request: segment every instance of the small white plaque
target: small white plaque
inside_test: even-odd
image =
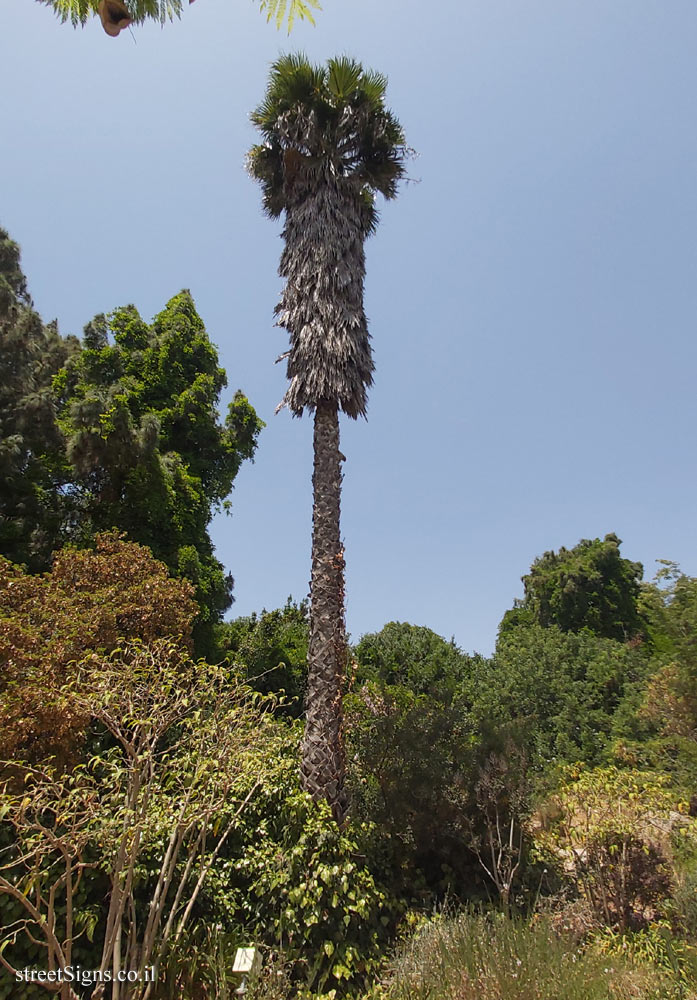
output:
[[[258,952],[253,946],[249,948],[238,948],[235,956],[232,973],[249,974],[256,972],[260,963],[260,956]]]

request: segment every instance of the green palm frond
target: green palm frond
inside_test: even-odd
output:
[[[292,53],[280,57],[272,64],[267,95],[268,102],[278,109],[286,109],[302,103],[312,104],[324,93],[326,86],[326,71],[324,67],[311,64],[303,54]]]
[[[387,77],[381,73],[371,70],[365,70],[362,75],[361,84],[361,88],[364,99],[368,101],[375,107],[382,106],[385,98],[387,86]]]
[[[84,25],[90,16],[96,13],[97,7],[97,3],[92,0],[39,0],[52,8],[63,23],[70,20],[74,27],[80,24]]]
[[[321,10],[319,0],[262,0],[260,9],[267,11],[267,21],[275,20],[276,27],[280,29],[287,17],[288,33],[292,30],[293,24],[296,18],[309,20],[314,25],[313,11]]]
[[[362,85],[362,80],[364,73],[362,66],[355,60],[343,56],[328,60],[328,67],[327,86],[330,93],[338,104],[347,103]]]
[[[289,33],[296,19],[306,19],[315,24],[311,11],[321,10],[319,0],[260,0],[260,10],[267,12],[267,20],[273,20],[279,29],[286,21]],[[135,23],[141,23],[147,20],[154,20],[161,24],[181,16],[184,0],[123,0],[130,12]],[[73,26],[84,25],[98,10],[100,0],[37,0],[53,10],[62,22],[70,21]]]
[[[272,218],[279,218],[284,208],[282,152],[277,143],[270,143],[266,145],[255,145],[249,152],[247,158],[247,169],[251,176],[260,183],[262,190],[262,202],[265,213]]]

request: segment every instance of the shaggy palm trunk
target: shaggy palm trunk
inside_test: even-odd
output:
[[[354,418],[365,414],[367,387],[371,384],[373,365],[363,301],[365,262],[363,242],[368,231],[365,201],[357,184],[340,179],[328,167],[305,176],[302,156],[287,154],[284,163],[288,193],[280,273],[287,280],[277,311],[279,325],[289,330],[291,343],[287,357],[289,385],[283,402],[298,416],[306,409],[314,411],[314,492],[310,626],[305,730],[301,768],[303,787],[316,798],[326,798],[338,823],[343,823],[347,810],[342,723],[342,688],[346,659],[344,613],[343,554],[340,531],[341,456],[339,450],[339,410]]]
[[[344,620],[344,561],[340,535],[340,503],[342,474],[340,465],[338,405],[334,402],[322,401],[316,406],[314,427],[313,517],[310,636],[308,655],[308,683],[306,699],[306,719],[302,753],[302,777],[304,787],[316,798],[326,798],[338,823],[342,824],[348,811],[344,784],[345,768],[342,732],[342,690],[346,656],[346,644]]]

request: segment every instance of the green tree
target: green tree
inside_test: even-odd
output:
[[[219,397],[228,380],[188,290],[174,297],[150,325],[143,321],[133,305],[96,317],[85,328],[83,340],[61,338],[54,324],[44,325],[30,302],[16,244],[0,229],[0,470],[4,488],[0,496],[0,554],[34,572],[49,569],[52,552],[66,544],[91,545],[97,533],[115,528],[148,547],[175,574],[193,582],[200,611],[195,631],[197,650],[211,654],[213,629],[231,603],[232,578],[215,557],[207,527],[215,510],[224,506],[242,461],[253,457],[262,423],[242,392],[236,392],[223,421],[219,416]]]
[[[83,25],[93,16],[99,16],[106,33],[113,37],[132,24],[138,24],[150,19],[162,24],[182,15],[183,0],[38,0],[53,9],[62,22],[70,21],[74,26]],[[318,0],[260,0],[260,8],[267,13],[267,18],[279,27],[286,21],[290,32],[296,18],[306,19],[314,23],[312,11],[321,9]]]
[[[697,579],[683,573],[678,565],[668,560],[658,560],[660,567],[653,582],[643,584],[639,605],[651,647],[658,655],[672,659],[679,659],[697,671]]]
[[[261,184],[264,209],[273,219],[285,214],[280,274],[287,281],[276,311],[278,322],[290,335],[287,372],[290,383],[283,402],[295,416],[314,410],[314,489],[310,630],[305,736],[302,753],[302,771],[305,788],[316,797],[326,797],[339,821],[345,816],[344,765],[341,731],[341,690],[346,654],[343,602],[344,554],[340,533],[341,453],[339,449],[339,409],[354,419],[365,414],[367,390],[372,382],[373,364],[363,298],[365,265],[364,242],[377,226],[376,194],[393,199],[404,171],[405,139],[400,123],[385,106],[386,78],[347,58],[330,59],[326,66],[312,66],[303,56],[287,55],[274,62],[266,95],[251,117],[264,141],[251,149],[248,162],[251,175]]]
[[[504,633],[519,624],[537,623],[544,627],[555,625],[562,630],[576,632],[586,627],[601,636],[622,641],[635,637],[643,629],[637,606],[643,569],[641,564],[620,557],[621,540],[614,534],[607,534],[604,539],[582,540],[572,549],[561,548],[559,552],[549,551],[534,561],[529,574],[522,578],[525,590],[525,598],[505,615],[500,629]]]
[[[471,661],[457,646],[453,640],[447,641],[429,628],[406,623],[390,622],[379,633],[369,633],[363,636],[355,648],[354,653],[358,666],[357,679],[361,681],[370,680],[392,686],[397,685],[407,688],[416,694],[426,694],[448,704],[459,683],[469,672]]]
[[[214,509],[224,503],[243,460],[252,458],[262,424],[242,392],[235,393],[224,422],[219,421],[217,404],[227,379],[188,290],[172,298],[151,325],[144,322],[133,305],[118,309],[106,317],[100,314],[85,329],[82,349],[53,381],[79,520],[79,540],[88,539],[95,532],[117,527],[149,549],[175,573],[193,582],[200,611],[197,636],[199,650],[207,649],[204,640],[231,602],[232,579],[214,555],[208,528]]]
[[[600,762],[611,740],[615,715],[629,686],[643,681],[647,671],[646,656],[640,648],[599,637],[588,632],[566,633],[554,626],[533,625],[514,629],[500,636],[494,656],[488,661],[473,660],[471,671],[461,686],[461,696],[483,738],[512,725],[517,733],[515,740],[528,746],[533,767],[549,766],[554,760]]]
[[[697,810],[697,647],[697,580],[682,573],[676,564],[661,560],[662,565],[654,582],[643,585],[640,606],[652,652],[651,669],[647,682],[636,693],[631,706],[636,716],[630,720],[638,730],[633,743],[627,744],[626,750],[647,765],[669,772],[692,798],[692,809]]]
[[[77,340],[60,338],[55,324],[45,325],[33,307],[21,265],[19,248],[4,229],[0,228],[0,480],[3,485],[0,495],[0,552],[14,562],[26,564],[33,571],[46,568],[69,509],[69,498],[62,490],[62,438],[56,420],[55,403],[51,390],[51,379],[77,348]]]
[[[473,784],[478,748],[468,713],[462,709],[459,689],[473,668],[473,661],[456,646],[426,627],[391,621],[378,632],[364,635],[353,650],[352,689],[345,701],[350,782],[355,814],[376,823],[380,839],[371,850],[386,879],[399,895],[425,900],[448,891],[460,896],[464,885],[472,893],[473,860],[467,846],[468,816],[474,805]]]
[[[289,700],[281,706],[283,712],[297,718],[301,713],[307,673],[308,627],[308,602],[294,603],[290,597],[284,607],[273,611],[264,611],[221,624],[218,630],[218,646],[222,654],[226,655],[238,666],[242,667],[248,684],[262,693],[283,693]]]

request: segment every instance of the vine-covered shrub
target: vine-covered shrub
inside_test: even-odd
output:
[[[365,823],[339,830],[325,802],[315,802],[298,788],[294,762],[286,778],[280,801],[271,788],[261,816],[257,800],[257,828],[249,831],[248,842],[241,858],[234,865],[234,878],[245,887],[240,896],[240,921],[256,933],[257,940],[293,963],[291,976],[299,987],[319,993],[335,991],[337,996],[362,985],[377,970],[399,915],[397,904],[370,871],[362,846],[372,833]]]
[[[378,965],[397,920],[399,911],[392,897],[374,876],[366,847],[375,836],[369,825],[356,822],[341,831],[334,821],[325,802],[318,803],[300,789],[298,755],[302,723],[276,720],[277,754],[258,791],[252,799],[211,872],[201,903],[225,928],[235,928],[248,944],[254,943],[264,949],[265,967],[282,965],[284,977],[295,983],[294,989],[342,994],[363,984]]]

